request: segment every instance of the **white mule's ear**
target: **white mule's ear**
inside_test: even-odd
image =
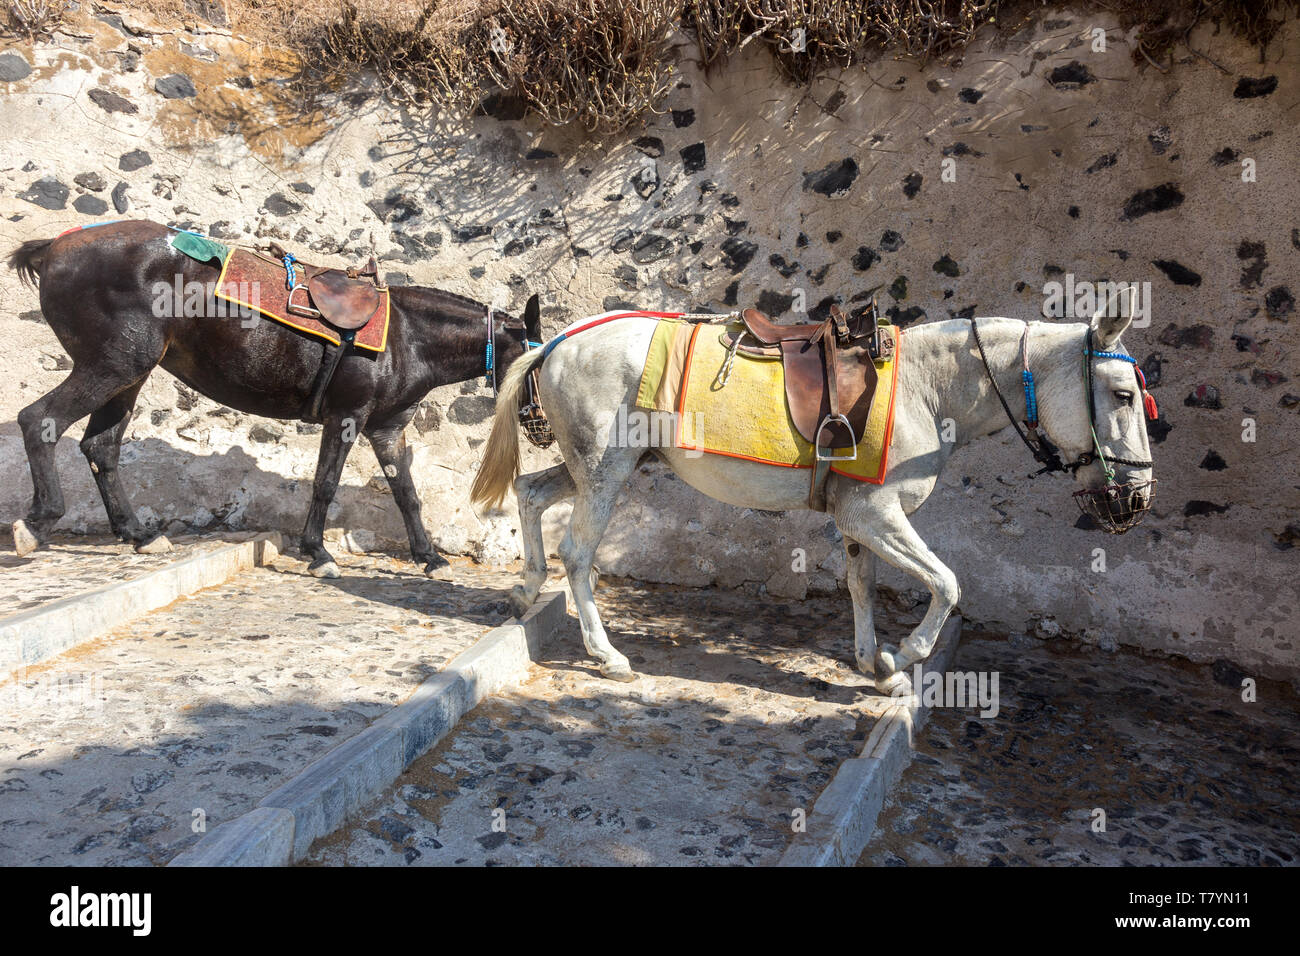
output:
[[[1120,308],[1120,299],[1112,300],[1108,299],[1099,308],[1091,320],[1091,326],[1094,331],[1094,343],[1096,348],[1103,351],[1113,347],[1130,324],[1133,317],[1133,299],[1129,298],[1128,308]],[[1127,294],[1132,296],[1134,290],[1127,290]]]

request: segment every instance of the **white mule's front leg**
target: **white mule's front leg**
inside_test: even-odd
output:
[[[867,543],[879,557],[921,582],[931,593],[930,605],[923,619],[898,649],[886,645],[878,648],[875,657],[875,673],[878,690],[893,694],[907,681],[905,669],[928,657],[946,620],[959,601],[960,591],[956,576],[933,553],[911,525],[901,507],[896,505],[869,515]]]
[[[858,670],[868,676],[874,676],[877,647],[874,626],[874,604],[876,596],[875,556],[871,549],[845,535],[845,544],[847,564],[847,582],[854,608],[855,659]]]

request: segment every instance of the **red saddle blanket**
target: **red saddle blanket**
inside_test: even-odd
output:
[[[256,251],[237,247],[233,249],[224,264],[215,292],[218,297],[255,310],[279,323],[337,345],[341,342],[340,330],[321,319],[305,316],[289,310],[289,291],[285,265],[282,261]],[[380,289],[378,305],[362,327],[356,328],[354,346],[376,352],[385,350],[390,316],[390,298],[388,289]],[[295,267],[297,280],[305,283],[305,263],[296,263]],[[307,296],[301,291],[294,296],[295,306],[307,303]]]

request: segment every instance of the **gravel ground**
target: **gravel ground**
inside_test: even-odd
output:
[[[308,865],[573,864],[768,865],[780,859],[799,811],[808,811],[843,759],[857,754],[885,703],[851,666],[851,608],[846,593],[787,603],[753,593],[664,588],[614,580],[597,593],[612,639],[631,659],[639,677],[628,685],[602,679],[584,652],[574,617],[522,685],[483,703],[350,826],[315,846]],[[198,809],[209,828],[248,809],[328,749],[358,732],[508,613],[503,596],[518,575],[456,561],[450,581],[429,581],[402,559],[344,554],[344,579],[318,582],[291,556],[174,604],[101,640],[0,680],[0,863],[144,865],[164,863],[200,838],[191,827]],[[1300,745],[1300,703],[1287,685],[1260,682],[1257,703],[1243,703],[1235,670],[968,630],[953,669],[999,675],[998,715],[982,719],[976,708],[939,707],[918,740],[918,756],[889,797],[860,865],[1296,864],[1300,857],[1300,785],[1292,780]],[[21,563],[9,555],[0,616],[147,571],[222,541],[204,537],[171,556],[139,556],[115,542],[74,538]],[[887,605],[880,613],[882,635],[896,640],[916,621],[912,608]]]
[[[1296,865],[1300,860],[1300,784],[1294,773],[1300,758],[1300,703],[1287,685],[1261,681],[1254,704],[1241,700],[1241,675],[1228,665],[1204,666],[1023,639],[1012,641],[968,632],[958,651],[954,671],[999,671],[1000,713],[984,720],[971,710],[937,709],[920,737],[916,758],[890,795],[860,865]],[[1094,832],[1095,810],[1104,811],[1105,832]]]

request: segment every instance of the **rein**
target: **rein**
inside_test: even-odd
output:
[[[1092,457],[1085,453],[1074,465],[1066,465],[1061,461],[1058,450],[1045,435],[1038,435],[1037,403],[1032,374],[1028,367],[1027,342],[1029,327],[1027,322],[1021,340],[1022,374],[1027,400],[1026,430],[1022,430],[991,371],[975,318],[971,317],[971,326],[981,359],[996,394],[1013,428],[1037,461],[1044,466],[1033,477],[1045,473],[1069,470],[1077,472],[1078,468],[1090,463]]]
[[[1039,433],[1035,384],[1028,362],[1027,344],[1030,326],[1027,322],[1020,343],[1022,375],[1027,407],[1025,430],[1021,429],[992,372],[978,330],[976,319],[971,317],[971,327],[985,370],[1009,421],[1037,461],[1044,466],[1034,476],[1045,473],[1070,471],[1073,475],[1080,468],[1099,460],[1109,485],[1115,485],[1115,475],[1110,463],[1144,469],[1153,467],[1153,461],[1140,461],[1105,455],[1096,434],[1095,399],[1093,392],[1093,360],[1097,358],[1121,359],[1133,365],[1143,399],[1143,407],[1148,418],[1153,420],[1158,416],[1155,402],[1147,390],[1144,375],[1132,356],[1115,352],[1098,352],[1093,349],[1093,332],[1091,325],[1087,330],[1083,355],[1085,385],[1088,398],[1089,428],[1094,451],[1082,453],[1074,462],[1066,463],[1061,460],[1059,450],[1044,433]]]

